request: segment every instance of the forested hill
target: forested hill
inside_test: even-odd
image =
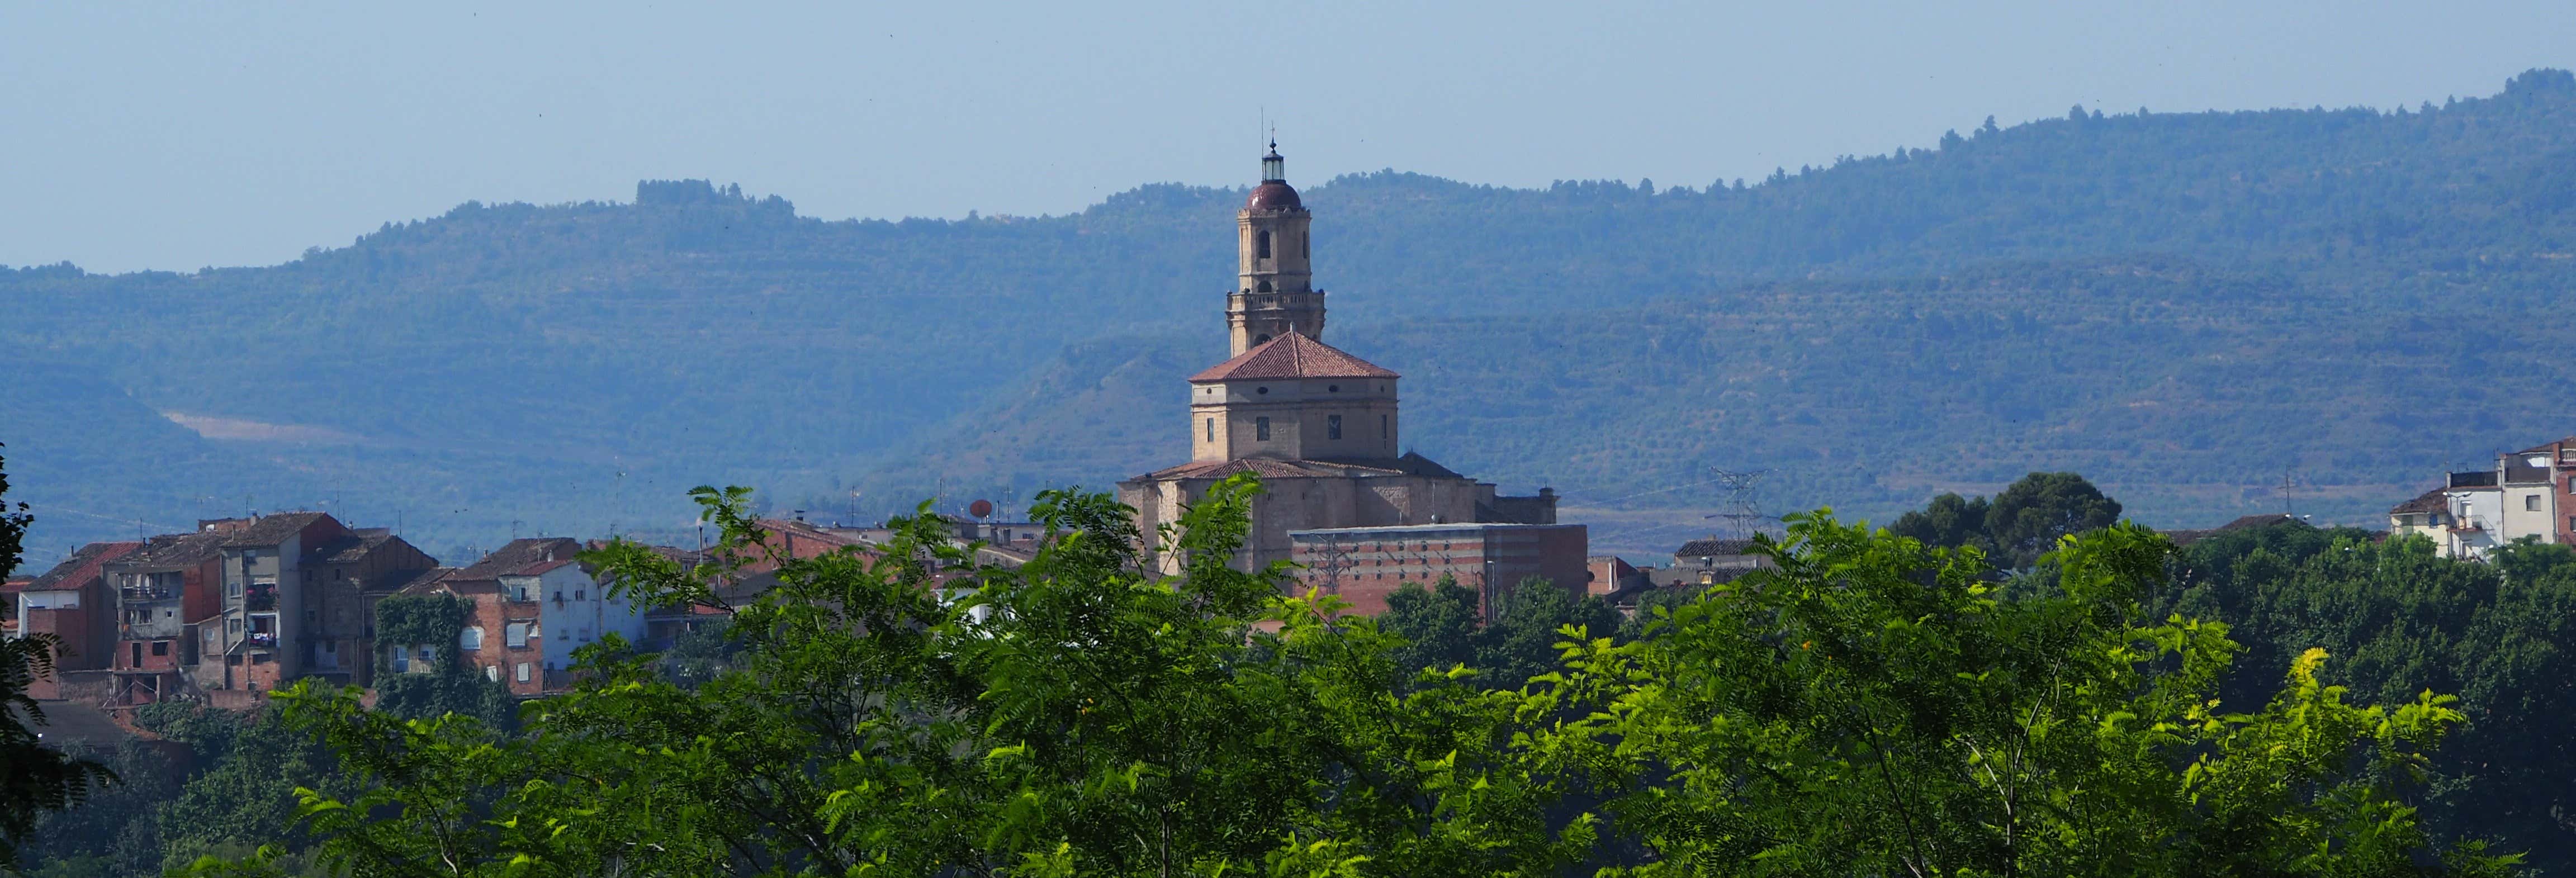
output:
[[[2576,75],[2534,70],[2495,96],[2413,108],[2202,113],[2101,112],[1926,138],[1923,147],[1722,185],[1582,182],[1518,191],[1385,171],[1311,185],[1319,284],[1332,292],[1334,340],[1414,376],[1408,433],[1474,471],[1554,479],[1568,493],[1615,499],[1709,464],[1815,469],[1815,446],[1866,450],[1882,477],[1826,493],[1861,512],[1892,508],[1937,485],[1985,483],[2020,468],[2137,462],[2140,449],[2205,445],[2206,472],[2145,472],[2122,496],[2171,496],[2139,510],[2190,524],[2237,511],[2247,491],[2163,490],[2155,480],[2371,482],[2568,432],[2537,403],[2566,391],[2545,352],[2570,348],[2548,319],[2576,272]],[[371,521],[405,514],[433,550],[491,543],[511,528],[571,533],[672,527],[680,490],[702,481],[749,482],[800,496],[887,509],[904,493],[998,491],[1114,471],[1127,463],[1108,436],[980,420],[1028,408],[1034,387],[1106,388],[1078,369],[1160,357],[1173,383],[1216,349],[1239,190],[1147,185],[1069,217],[827,222],[796,216],[789,202],[681,181],[640,185],[634,204],[468,205],[274,267],[100,276],[65,266],[0,271],[0,340],[21,393],[0,395],[0,436],[14,465],[86,459],[10,425],[47,411],[117,423],[154,411],[308,428],[220,446],[294,475],[269,507],[335,502]],[[24,484],[31,501],[163,524],[239,506],[176,510],[151,497],[202,492],[141,466],[66,466],[81,477]],[[2074,406],[2113,404],[2160,365],[2238,363],[2206,392],[2164,382],[2172,413],[2110,430]],[[2104,327],[2131,326],[2131,311],[2154,312],[2084,370],[2020,359],[2077,312]],[[2294,402],[2368,397],[2374,413],[2337,441],[2373,448],[2366,462],[2282,449],[2321,427]],[[1915,418],[1914,393],[2016,401],[1995,416],[2048,429],[2054,444],[2001,440],[1986,421]],[[2369,344],[2432,352],[2382,392],[2366,370],[2319,370],[2302,344],[2371,363]],[[2072,311],[2066,277],[2117,276],[2122,265],[2182,287],[2101,286]],[[1743,325],[1676,352],[1656,336],[1709,312]],[[39,550],[111,527],[60,514],[40,521]],[[963,434],[1014,447],[987,466],[959,466]],[[93,376],[123,396],[88,404],[90,385],[39,380],[38,366]],[[1113,416],[1143,426],[1171,419],[1150,392]],[[1452,380],[1495,360],[1513,365],[1512,386]],[[1555,369],[1608,371],[1591,385],[1535,381]],[[1650,448],[1584,444],[1625,430],[1659,437]],[[1578,418],[1521,393],[1543,387],[1595,417]],[[2240,446],[2212,418],[2272,439]],[[1574,465],[1536,472],[1543,456],[1581,453]],[[1746,394],[1737,384],[1769,380],[1784,392]],[[2468,386],[2496,403],[2462,410]],[[1104,339],[1167,338],[1154,350]],[[88,434],[59,422],[41,436]]]

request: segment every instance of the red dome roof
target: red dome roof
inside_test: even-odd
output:
[[[1273,180],[1263,182],[1251,191],[1244,209],[1253,211],[1302,209],[1300,197],[1293,187],[1282,181]]]

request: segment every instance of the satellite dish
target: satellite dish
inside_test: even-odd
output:
[[[979,519],[989,516],[993,510],[993,504],[988,500],[979,499],[972,502],[968,508],[970,515]]]

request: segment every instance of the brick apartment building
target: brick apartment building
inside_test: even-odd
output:
[[[191,533],[148,538],[141,549],[107,565],[105,575],[116,596],[116,642],[112,647],[112,703],[134,705],[152,703],[187,692],[187,669],[198,662],[201,636],[195,634],[205,622],[220,622],[222,545],[229,535],[212,529]]]
[[[470,604],[458,645],[462,661],[480,668],[487,678],[502,683],[513,696],[528,697],[561,690],[569,683],[574,651],[614,633],[634,644],[646,638],[645,613],[622,596],[611,595],[576,558],[584,544],[571,538],[541,537],[515,540],[465,568],[423,577],[404,587],[403,595],[450,595]],[[383,644],[380,649],[387,673],[428,673],[437,644]]]
[[[102,671],[110,666],[115,618],[114,599],[105,581],[105,566],[144,547],[141,542],[110,542],[85,545],[55,567],[25,584],[15,595],[18,636],[49,634],[59,639],[54,664],[55,673],[32,682],[28,694],[41,700],[65,697],[65,680],[75,673]]]
[[[196,532],[85,546],[51,570],[14,589],[10,596],[23,633],[52,633],[61,639],[56,673],[34,687],[39,698],[80,698],[113,709],[186,695],[229,707],[247,706],[269,691],[305,675],[365,685],[372,602],[435,565],[435,561],[384,529],[351,530],[324,512],[293,512],[261,517],[201,521]]]
[[[1582,595],[1588,590],[1591,574],[1587,566],[1588,530],[1584,525],[1554,524],[1464,523],[1300,530],[1290,532],[1291,558],[1299,566],[1300,584],[1340,596],[1355,614],[1375,615],[1386,610],[1386,598],[1405,583],[1428,585],[1446,577],[1480,593],[1487,614],[1525,579],[1535,577]]]

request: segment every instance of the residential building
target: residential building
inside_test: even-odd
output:
[[[147,538],[141,549],[104,567],[105,576],[114,590],[118,645],[111,651],[115,689],[108,701],[116,705],[142,705],[189,693],[187,669],[200,662],[201,626],[221,623],[222,549],[228,534],[210,528],[191,533]]]
[[[54,673],[30,683],[29,694],[38,699],[63,698],[70,690],[68,677],[99,677],[110,665],[115,642],[113,597],[106,584],[104,566],[143,548],[140,542],[89,543],[15,593],[18,638],[46,634],[55,636]],[[103,691],[107,680],[90,681]]]
[[[2389,529],[2392,537],[2403,536],[2421,536],[2440,546],[2447,542],[2450,503],[2445,488],[2436,488],[2389,509]]]
[[[1588,530],[1584,525],[1479,523],[1296,530],[1289,533],[1299,584],[1339,596],[1356,614],[1373,615],[1385,611],[1387,597],[1406,582],[1427,586],[1444,578],[1478,591],[1488,614],[1524,580],[1535,577],[1580,595],[1588,591],[1591,574],[1587,566]]]
[[[192,683],[211,692],[265,692],[307,675],[320,675],[351,683],[367,683],[372,645],[372,603],[435,567],[435,561],[383,529],[351,529],[327,513],[304,511],[201,523],[201,529],[221,533],[219,617],[197,626],[198,663],[189,676]],[[218,695],[217,703],[242,703],[238,696]]]
[[[621,595],[611,595],[576,558],[584,546],[570,538],[542,537],[515,540],[465,568],[406,585],[403,595],[450,595],[469,602],[468,618],[457,643],[464,662],[481,667],[487,678],[502,682],[513,695],[527,697],[560,690],[569,684],[574,651],[613,633],[634,644],[644,641],[647,631],[645,613]],[[412,671],[423,645],[386,644],[382,661],[390,672]]]
[[[305,565],[309,598],[303,614],[308,627],[301,641],[301,665],[306,675],[331,677],[338,682],[370,686],[373,676],[375,603],[440,570],[436,560],[384,528],[354,529],[314,550]]]

